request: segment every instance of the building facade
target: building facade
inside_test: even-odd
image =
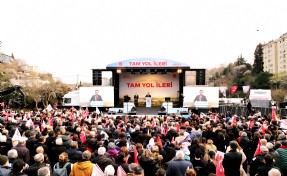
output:
[[[278,38],[279,39],[273,40],[263,45],[263,55],[264,67],[264,71],[269,72],[275,74],[281,74],[286,75],[287,73],[287,56],[286,58],[287,50],[287,33],[286,33],[282,35]]]

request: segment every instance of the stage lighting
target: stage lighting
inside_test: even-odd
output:
[[[182,69],[177,69],[177,73],[182,73]]]
[[[122,72],[121,69],[117,69],[117,73],[120,74]]]

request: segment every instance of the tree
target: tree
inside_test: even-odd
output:
[[[244,57],[243,58],[241,54],[236,60],[234,64],[236,66],[245,65],[246,63],[246,61]]]
[[[254,55],[254,60],[252,73],[254,74],[258,74],[262,72],[263,72],[264,67],[263,56],[263,47],[261,43],[259,44],[258,44],[255,50]]]
[[[271,86],[270,80],[270,76],[271,78],[273,74],[271,73],[266,72],[262,72],[258,74],[252,86],[253,88],[258,89],[270,89],[270,84]]]

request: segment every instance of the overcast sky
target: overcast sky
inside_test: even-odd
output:
[[[262,0],[242,0],[238,1],[232,0],[173,0],[85,0],[81,1],[67,0],[51,0],[47,1],[37,0],[21,0],[17,1],[11,0],[0,0],[0,41],[2,41],[0,51],[10,55],[13,51],[15,58],[23,59],[30,65],[38,66],[43,71],[47,71],[69,83],[76,83],[78,74],[80,80],[92,82],[92,68],[105,68],[108,64],[127,59],[148,57],[169,59],[185,63],[194,68],[209,68],[235,61],[238,56],[242,55],[249,63],[253,63],[253,53],[258,43],[265,43],[273,39],[279,38],[282,34],[287,32],[287,25],[286,21],[287,13],[287,0],[270,1]]]

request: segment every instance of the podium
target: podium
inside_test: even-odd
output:
[[[161,106],[165,108],[167,113],[169,113],[169,109],[170,111],[173,107],[173,102],[164,102],[161,104],[163,105]]]
[[[91,101],[90,104],[91,107],[103,107],[104,106],[104,102],[102,101]]]
[[[152,98],[150,97],[145,97],[146,103],[146,107],[151,107],[152,101],[151,102]]]
[[[135,106],[133,102],[124,102],[123,114],[124,113],[129,113],[134,106]]]
[[[208,102],[206,101],[195,101],[194,104],[195,107],[202,108],[207,108],[208,106]]]

